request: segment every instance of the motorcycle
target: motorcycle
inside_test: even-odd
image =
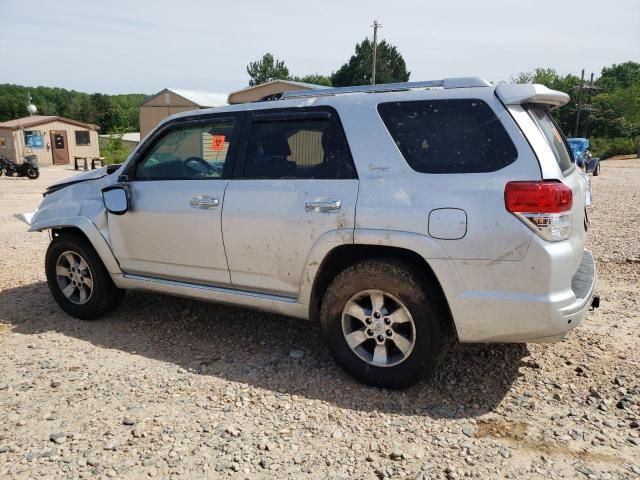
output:
[[[22,163],[18,164],[8,158],[0,156],[0,176],[4,174],[11,177],[15,176],[20,177],[26,176],[30,179],[37,179],[39,176],[39,169],[36,155],[29,155],[24,157],[24,161]]]

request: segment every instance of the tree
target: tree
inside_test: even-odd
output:
[[[599,78],[596,83],[606,91],[628,88],[635,85],[635,86],[640,85],[640,63],[629,61],[618,65],[615,64],[610,67],[604,67]]]
[[[249,86],[255,86],[270,81],[278,79],[289,79],[289,71],[284,62],[280,60],[275,59],[271,53],[267,53],[259,60],[254,62],[250,62],[246,69],[250,77]]]
[[[290,80],[300,82],[313,84],[327,86],[332,86],[331,78],[332,77],[316,73],[312,74],[305,75],[301,77],[295,76],[291,77]]]
[[[332,84],[337,87],[370,84],[372,73],[373,49],[372,41],[367,38],[355,46],[355,53],[348,62],[342,65],[331,77]],[[409,80],[410,74],[406,67],[406,63],[396,47],[384,40],[377,45],[376,72],[376,83],[384,83],[405,82]]]
[[[123,112],[119,105],[112,100],[110,96],[102,94],[96,93],[91,95],[91,101],[97,113],[97,123],[100,127],[103,133],[109,133],[113,132],[124,127],[125,119]]]

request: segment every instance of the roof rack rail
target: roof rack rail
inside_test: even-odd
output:
[[[492,85],[483,79],[476,77],[458,77],[439,80],[394,83],[370,85],[366,85],[308,90],[303,90],[287,91],[282,93],[280,98],[285,99],[335,95],[347,93],[375,93],[401,91],[413,89],[430,88],[446,88],[444,89],[457,88],[488,87]]]

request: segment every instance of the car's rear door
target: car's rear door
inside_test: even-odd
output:
[[[229,285],[229,276],[221,230],[221,215],[225,190],[232,171],[241,117],[236,114],[222,114],[174,122],[153,138],[127,171],[127,179],[131,194],[131,210],[121,216],[109,215],[109,232],[112,248],[124,273],[204,284]]]
[[[258,111],[247,118],[246,137],[247,141],[236,173],[227,188],[222,218],[222,226],[232,284],[239,289],[267,292],[292,297],[297,295],[307,258],[314,244],[325,235],[337,243],[353,243],[353,236],[358,182],[348,145],[337,114],[333,109],[322,107],[282,110]]]

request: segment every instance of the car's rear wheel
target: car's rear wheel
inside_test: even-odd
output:
[[[377,259],[364,261],[346,269],[335,278],[325,293],[321,308],[320,319],[323,330],[335,359],[351,376],[368,385],[393,389],[409,387],[433,372],[446,352],[451,340],[449,313],[439,291],[419,270],[408,264],[391,259]]]
[[[69,315],[82,319],[88,320],[95,319],[116,308],[121,302],[124,297],[125,291],[116,287],[113,282],[98,255],[89,243],[78,235],[66,234],[54,238],[48,248],[45,261],[45,267],[48,285],[51,292],[58,305]]]
[[[597,163],[595,168],[593,172],[593,176],[599,176],[600,172],[600,163]]]

